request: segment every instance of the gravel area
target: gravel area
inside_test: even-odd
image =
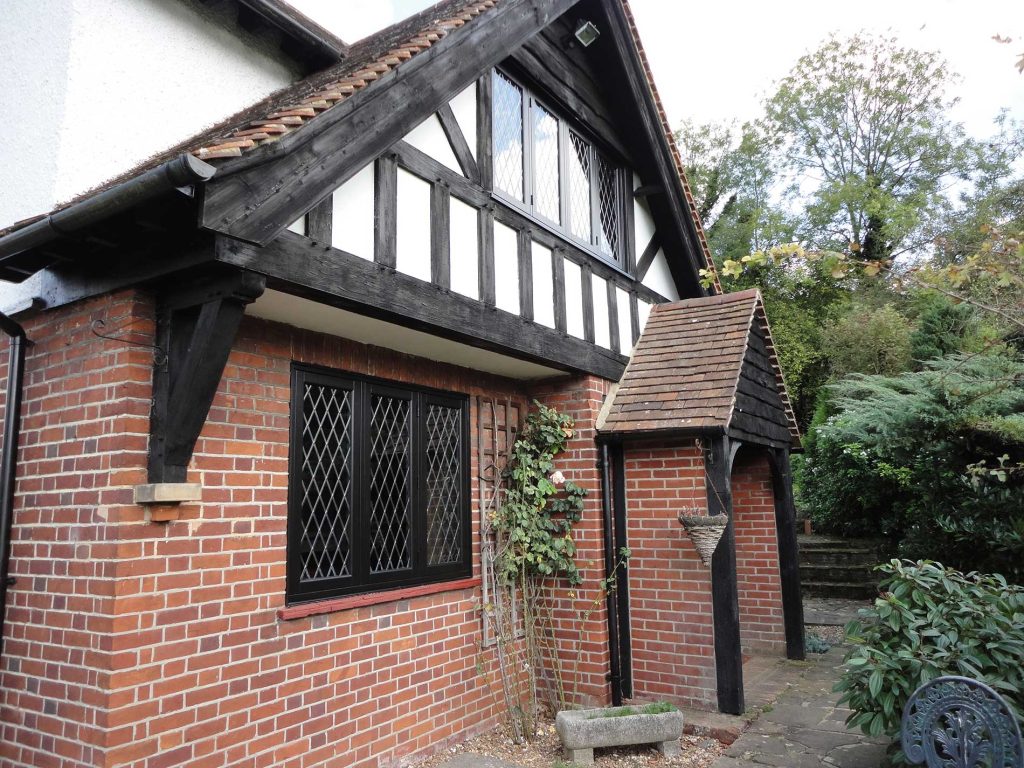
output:
[[[534,742],[523,745],[514,744],[503,727],[458,745],[418,765],[417,768],[440,768],[453,757],[461,753],[476,753],[510,762],[525,768],[550,768],[565,764],[562,749],[552,721],[543,723],[540,735]],[[668,760],[663,757],[651,746],[640,746],[595,750],[595,765],[599,768],[708,768],[724,751],[724,747],[718,742],[707,737],[683,736],[681,741],[682,755]]]
[[[841,645],[845,640],[845,634],[844,627],[832,625],[806,625],[805,630],[808,635],[814,635],[834,646]]]

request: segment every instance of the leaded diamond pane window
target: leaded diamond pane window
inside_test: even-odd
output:
[[[503,72],[495,70],[492,81],[493,190],[521,209],[607,260],[622,263],[624,255],[624,227],[627,204],[623,167],[614,163],[580,132],[568,127],[569,118],[561,119],[529,91]]]
[[[430,403],[427,407],[426,427],[427,543],[428,563],[432,565],[458,562],[461,557],[461,526],[462,488],[461,465],[459,461],[461,434],[461,414],[458,409]]]
[[[382,382],[294,365],[289,491],[287,598],[292,603],[468,576],[471,568],[469,511],[467,406],[465,397],[386,384]]]
[[[301,579],[306,582],[350,576],[352,571],[351,537],[352,447],[352,417],[351,390],[307,383],[303,389],[303,413],[301,487],[302,497],[300,553]]]
[[[411,561],[410,545],[411,483],[411,403],[408,399],[372,394],[371,399],[370,459],[370,534],[371,538],[370,571],[375,573],[408,569]]]
[[[569,216],[570,231],[572,235],[587,242],[591,240],[592,209],[591,202],[591,149],[589,144],[574,132],[570,132],[571,150],[568,154]]]
[[[534,175],[533,180],[534,207],[537,214],[555,223],[560,223],[559,158],[559,122],[549,112],[539,105],[535,105],[532,110],[533,122]]]
[[[617,169],[600,156],[598,156],[598,196],[599,218],[598,240],[597,244],[600,250],[609,257],[618,258],[620,242],[620,210],[618,190],[618,174]]]
[[[494,183],[495,187],[518,200],[524,200],[523,188],[524,182],[523,89],[501,73],[495,71],[493,82],[493,123]]]

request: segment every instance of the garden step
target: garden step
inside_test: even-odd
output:
[[[873,582],[838,582],[812,581],[801,583],[804,596],[819,597],[827,597],[853,599],[870,599],[878,596],[878,585]]]
[[[858,538],[845,538],[812,534],[808,535],[802,534],[797,537],[801,549],[805,548],[838,550],[857,549],[864,549],[877,550],[885,543],[879,540]]]
[[[830,549],[800,548],[800,563],[811,565],[861,565],[871,567],[885,560],[876,549],[859,548],[844,550]]]
[[[799,570],[802,583],[817,582],[866,583],[877,583],[877,578],[870,565],[843,564],[831,565],[825,565],[801,563]]]

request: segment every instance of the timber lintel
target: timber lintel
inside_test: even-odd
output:
[[[199,435],[205,422],[246,306],[262,294],[266,284],[265,277],[246,271],[237,271],[224,276],[202,279],[183,288],[166,290],[159,298],[157,312],[157,345],[165,353],[154,362],[153,394],[148,474],[150,483],[180,483],[186,480],[187,467]]]

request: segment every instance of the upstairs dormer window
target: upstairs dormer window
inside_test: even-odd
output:
[[[588,140],[572,129],[521,85],[502,72],[495,70],[493,75],[492,108],[493,140],[493,183],[495,192],[543,222],[612,262],[622,265],[625,173],[622,167],[614,163]]]

